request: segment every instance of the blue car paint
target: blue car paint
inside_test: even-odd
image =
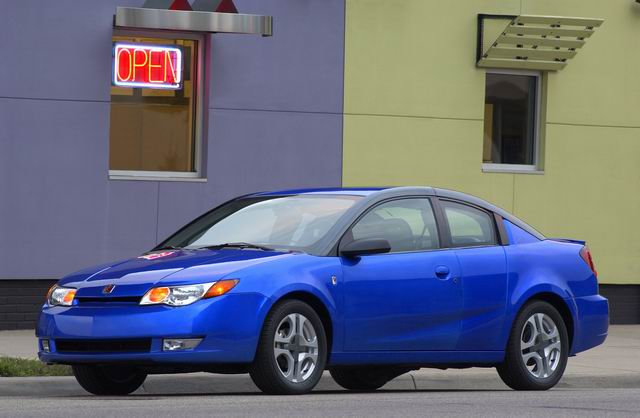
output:
[[[424,253],[418,252],[372,255],[354,260],[342,259],[344,280],[343,293],[344,330],[348,338],[344,346],[344,351],[454,350],[459,337],[462,307],[462,291],[457,281],[460,275],[460,268],[455,254],[449,251],[434,251]],[[439,267],[445,267],[448,272],[438,276],[435,270]]]
[[[506,309],[508,285],[506,278],[507,265],[504,247],[500,246],[469,248],[453,250],[461,265],[461,287],[463,295],[463,309],[461,317],[461,334],[456,349],[461,350],[503,350],[505,346],[502,331]]]
[[[571,355],[603,343],[608,329],[608,302],[598,294],[596,278],[579,256],[581,244],[549,240],[515,217],[484,201],[461,193],[431,188],[395,188],[391,189],[347,189],[282,191],[256,195],[325,194],[348,194],[364,196],[334,226],[323,243],[327,255],[269,252],[236,249],[176,251],[165,257],[153,261],[139,258],[83,270],[60,280],[59,285],[78,288],[74,307],[43,307],[36,331],[38,337],[51,339],[53,349],[51,353],[38,352],[43,361],[64,363],[87,362],[142,362],[182,364],[250,363],[254,357],[261,327],[268,313],[278,301],[293,294],[304,294],[321,304],[329,317],[331,340],[330,364],[494,364],[502,361],[511,326],[518,312],[532,298],[541,295],[554,297],[562,301],[570,314],[573,331]],[[364,210],[382,201],[407,196],[439,196],[467,201],[502,215],[510,245],[449,249],[424,252],[364,256],[357,260],[344,259],[332,253],[342,235]],[[218,298],[202,300],[186,307],[142,306],[129,302],[103,304],[77,301],[89,297],[105,297],[100,293],[106,284],[117,284],[112,297],[140,296],[153,286],[212,282],[226,278],[240,279],[239,284],[228,294]],[[153,338],[150,353],[88,354],[61,354],[55,350],[55,339],[97,339],[102,338]],[[181,352],[161,352],[161,340],[168,337],[205,337],[196,350]],[[435,272],[444,265],[450,270],[446,277],[437,278]],[[418,267],[422,259],[424,270]]]
[[[507,220],[503,221],[508,237],[510,245],[520,244],[535,243],[541,240],[531,234]]]

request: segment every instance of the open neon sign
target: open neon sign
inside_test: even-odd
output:
[[[179,48],[164,46],[132,44],[114,43],[113,84],[120,87],[135,87],[161,89],[177,89],[181,88],[183,68],[182,52]]]

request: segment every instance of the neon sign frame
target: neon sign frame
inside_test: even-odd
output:
[[[113,85],[118,87],[131,88],[144,88],[176,90],[182,88],[182,75],[183,71],[182,50],[176,47],[142,44],[136,44],[115,42],[113,49]],[[119,62],[120,55],[118,52],[124,49],[128,49],[138,50],[164,52],[175,52],[178,64],[176,69],[175,78],[176,83],[165,84],[146,82],[140,82],[122,81],[118,80]]]

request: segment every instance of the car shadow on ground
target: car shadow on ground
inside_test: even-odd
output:
[[[171,392],[155,393],[136,393],[124,396],[98,396],[89,394],[83,395],[56,395],[50,396],[51,398],[71,400],[76,399],[87,400],[91,399],[100,400],[110,400],[115,399],[127,401],[153,400],[163,398],[205,397],[245,397],[249,396],[275,398],[295,396],[333,396],[337,395],[350,396],[361,396],[383,394],[448,393],[487,392],[508,392],[513,390],[507,389],[401,389],[391,389],[389,390],[380,390],[372,392],[360,392],[341,390],[328,390],[312,391],[311,393],[303,395],[270,395],[255,391],[217,392],[169,393]]]

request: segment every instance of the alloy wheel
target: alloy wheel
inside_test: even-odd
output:
[[[530,374],[539,379],[546,379],[553,375],[561,361],[562,355],[562,345],[560,335],[557,326],[551,317],[543,313],[536,313],[527,319],[522,330],[520,347],[523,362]]]
[[[318,359],[318,340],[316,331],[311,322],[303,314],[293,313],[282,319],[277,328],[274,340],[274,354],[277,366],[281,374],[289,381],[295,383],[305,382],[313,373],[316,367]]]

